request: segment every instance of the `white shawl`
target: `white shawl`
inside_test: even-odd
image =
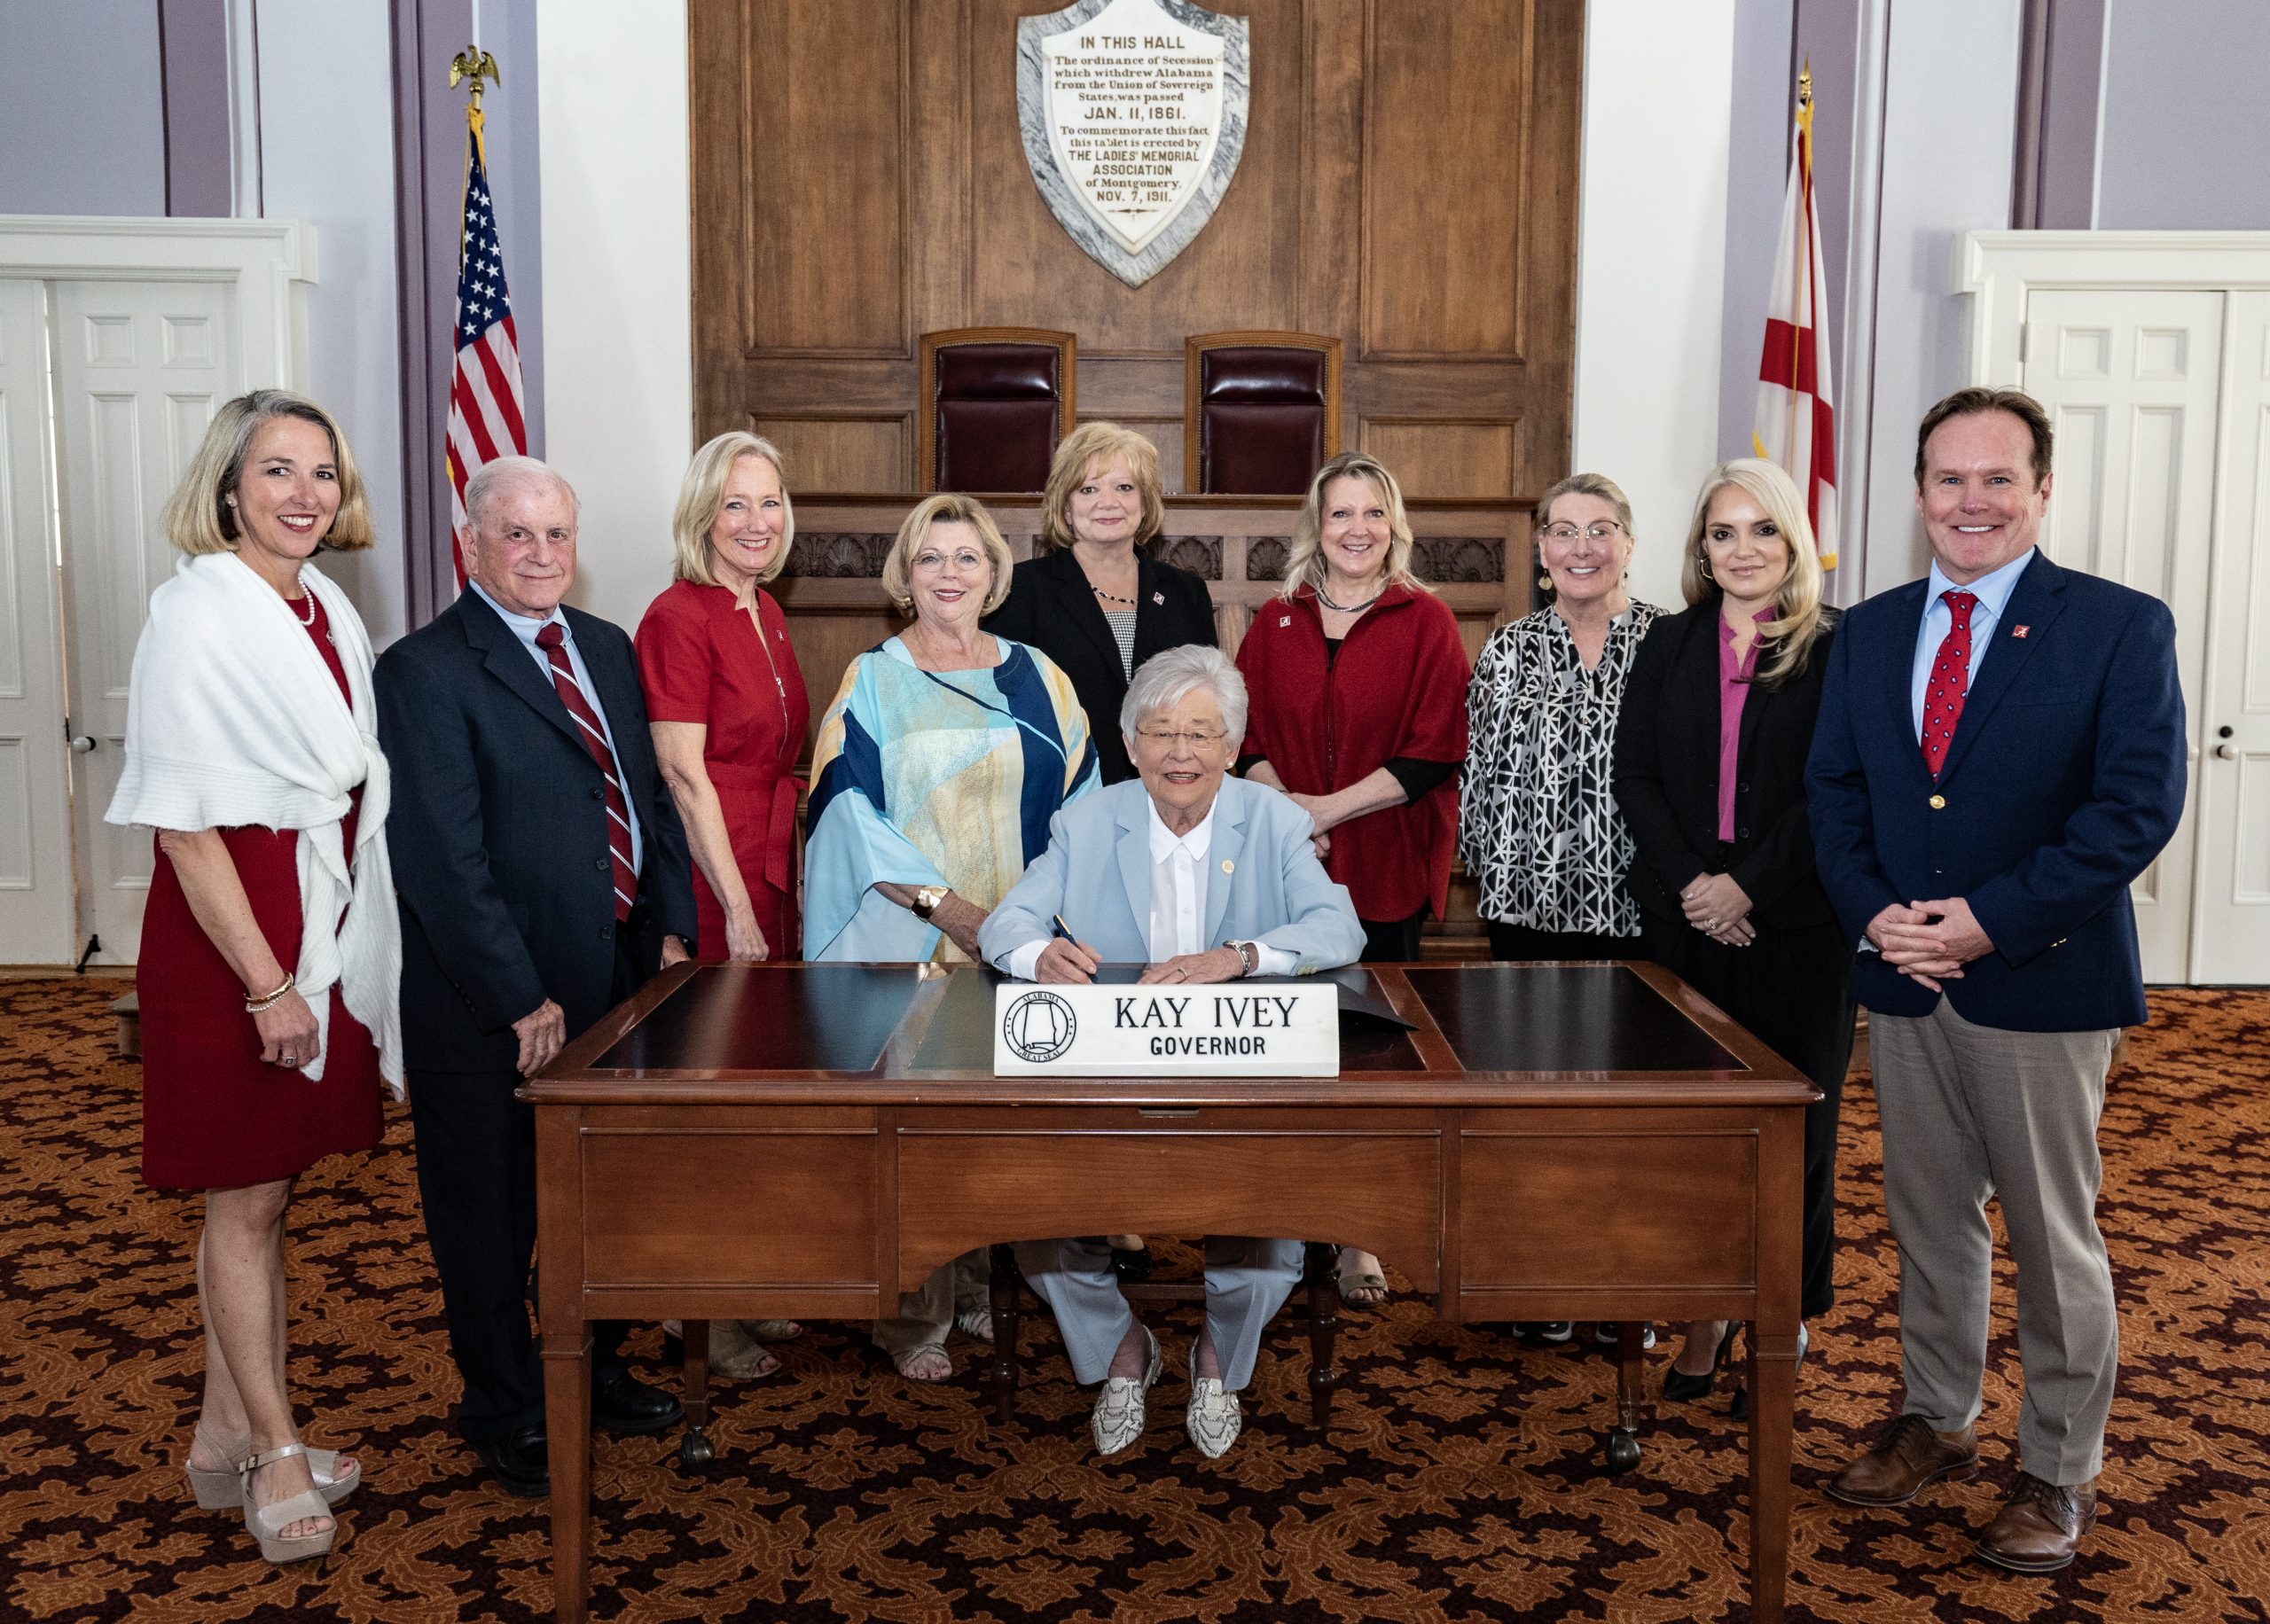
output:
[[[106,822],[186,832],[247,824],[295,832],[303,933],[294,980],[316,1016],[325,1049],[302,1068],[310,1081],[322,1078],[333,985],[379,1044],[381,1075],[401,1097],[400,930],[384,831],[390,776],[377,738],[369,638],[349,599],[310,564],[300,578],[323,605],[348,682],[349,702],[342,704],[338,686],[292,605],[232,552],[189,557],[154,593],[132,665],[124,769]],[[342,822],[356,785],[364,789],[351,866],[343,850]]]

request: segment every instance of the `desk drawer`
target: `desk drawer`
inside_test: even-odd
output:
[[[1209,1109],[1180,1116],[1149,1116],[1124,1108],[1011,1130],[968,1125],[906,1123],[896,1135],[901,1285],[962,1251],[984,1243],[1124,1231],[1194,1236],[1209,1232],[1331,1241],[1364,1245],[1396,1266],[1421,1291],[1437,1290],[1440,1279],[1440,1134],[1432,1120],[1374,1123],[1255,1120],[1251,1113]]]
[[[802,1123],[782,1113],[713,1112],[702,1126],[661,1131],[653,1119],[592,1113],[579,1143],[585,1202],[583,1237],[586,1279],[593,1285],[874,1286],[876,1271],[881,1136],[869,1112],[830,1122],[814,1113]]]
[[[1751,1287],[1757,1276],[1758,1137],[1747,1128],[1698,1123],[1691,1128],[1522,1128],[1513,1125],[1471,1127],[1459,1136],[1462,1288],[1468,1291],[1529,1287]]]

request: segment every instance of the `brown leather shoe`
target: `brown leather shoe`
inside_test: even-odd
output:
[[[1957,1433],[1938,1433],[1921,1417],[1905,1414],[1888,1425],[1874,1447],[1850,1464],[1826,1487],[1826,1493],[1843,1503],[1866,1506],[1885,1506],[1908,1503],[1925,1485],[1941,1477],[1968,1478],[1976,1472],[1977,1459],[1975,1429],[1967,1428]]]
[[[2096,1519],[2095,1479],[2076,1486],[2056,1487],[2022,1471],[2012,1483],[2006,1503],[1976,1545],[1978,1555],[1991,1563],[2017,1572],[2033,1573],[2058,1571],[2070,1565]]]

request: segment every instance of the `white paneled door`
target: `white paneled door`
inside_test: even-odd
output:
[[[2205,984],[2270,982],[2270,292],[2233,293],[2224,397],[2223,490],[2212,580],[2207,672],[2195,699],[2203,754],[2198,777],[2199,873],[2194,979]]]
[[[176,555],[165,540],[162,507],[218,405],[232,393],[231,361],[241,347],[226,327],[229,308],[222,288],[210,283],[89,280],[51,283],[64,578],[67,584],[67,699],[74,746],[73,820],[79,852],[81,932],[100,939],[97,962],[134,963],[152,865],[151,832],[109,825],[103,817],[121,771],[129,674],[151,591],[171,573]]]
[[[45,288],[37,281],[0,281],[0,964],[68,963],[75,956],[73,876],[56,552],[50,506],[50,413]]]
[[[2206,980],[2192,965],[2196,863],[2201,832],[2201,698],[2207,677],[2210,543],[2213,531],[2219,391],[2227,294],[2219,292],[2040,288],[2027,301],[2022,386],[2050,412],[2056,435],[2054,483],[2042,544],[2056,562],[2125,583],[2166,601],[2176,618],[2179,666],[2188,713],[2192,783],[2181,826],[2160,858],[2132,886],[2145,976],[2152,983]],[[2265,787],[2257,804],[2270,808],[2270,787]]]

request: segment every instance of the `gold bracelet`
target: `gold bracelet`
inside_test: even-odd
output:
[[[295,988],[295,976],[288,971],[282,983],[271,992],[262,996],[247,997],[245,1006],[247,1012],[259,1013],[270,1008]]]

